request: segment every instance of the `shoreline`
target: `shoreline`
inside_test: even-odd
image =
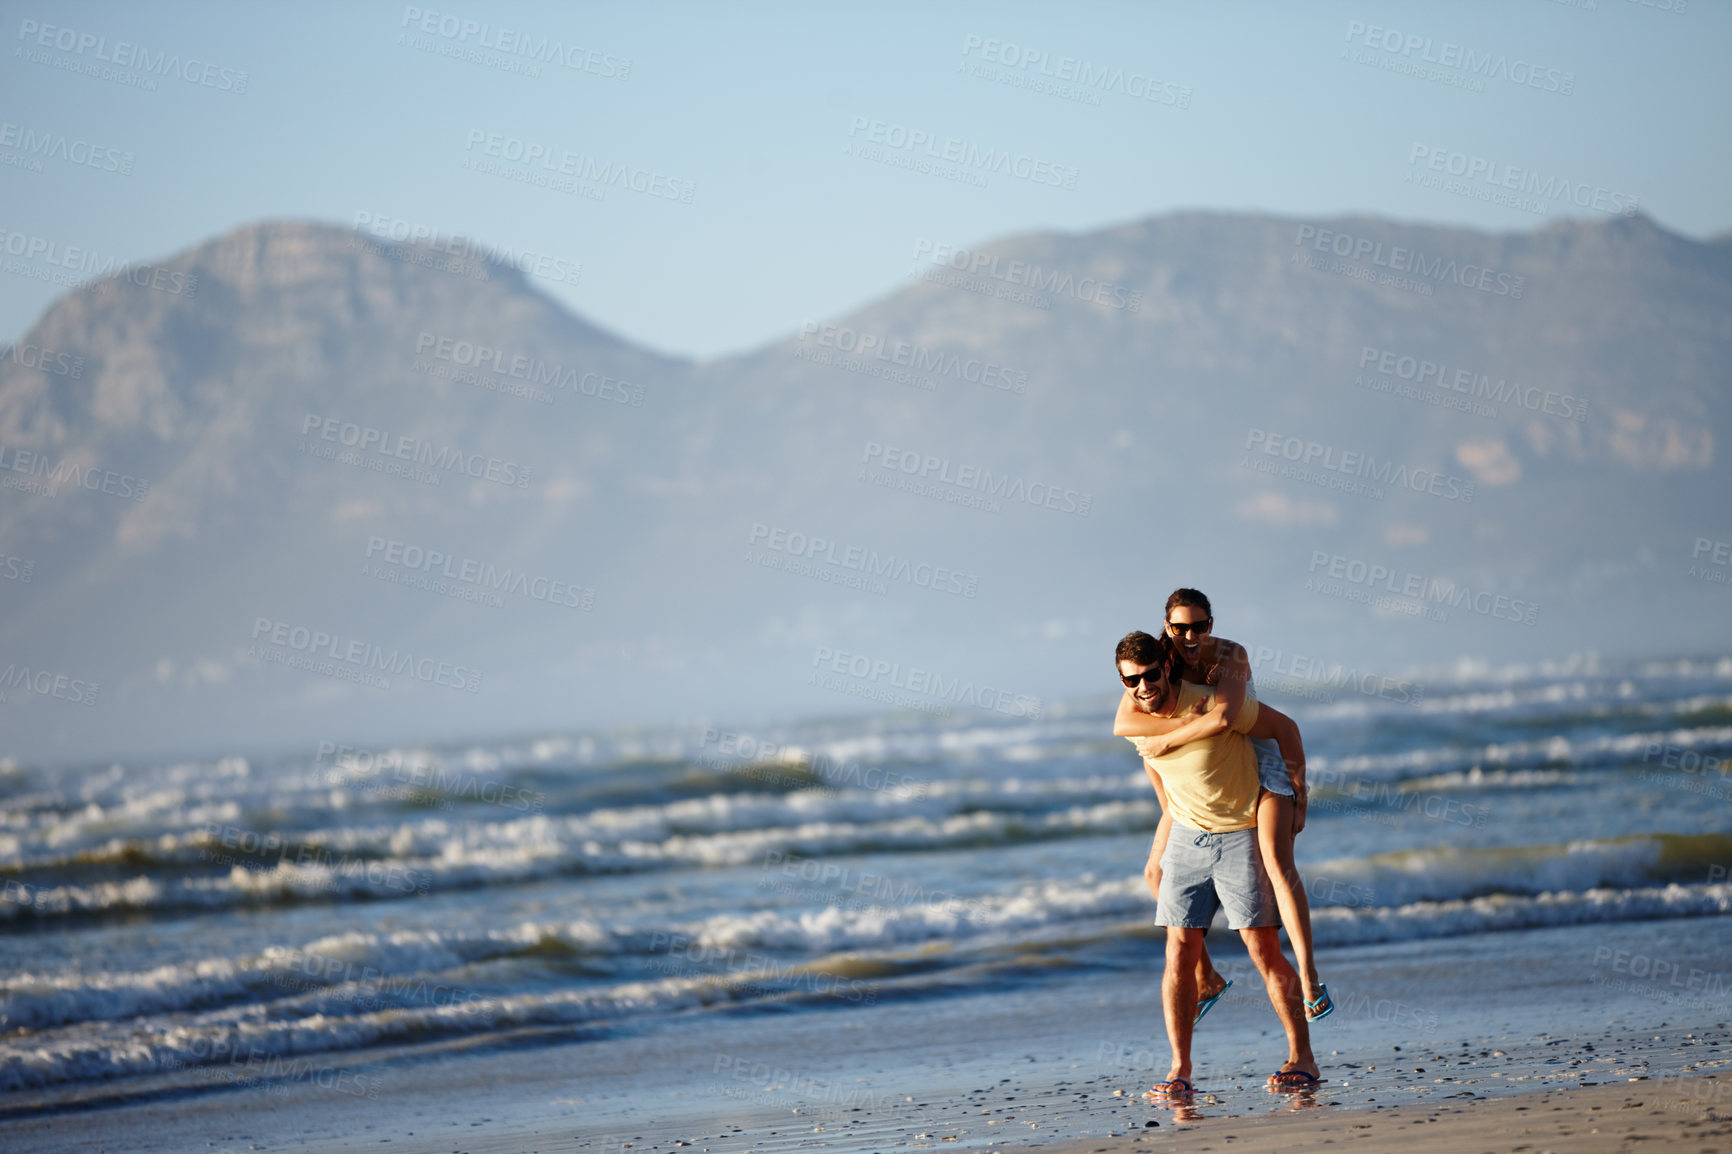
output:
[[[1211,1014],[1194,1052],[1199,1090],[1190,1119],[1140,1095],[1166,1066],[1158,996],[1159,961],[1125,967],[1118,953],[1051,978],[1046,957],[1090,958],[1085,938],[1049,943],[1047,950],[948,971],[942,986],[886,984],[875,1006],[786,998],[637,1025],[628,1022],[527,1028],[508,1037],[458,1038],[381,1053],[321,1053],[313,1066],[336,1074],[116,1103],[111,1096],[144,1087],[100,1083],[7,1096],[15,1114],[0,1125],[7,1150],[136,1152],[389,1150],[394,1154],[508,1154],[556,1150],[589,1154],[877,1154],[932,1148],[979,1154],[1074,1154],[1163,1148],[1176,1140],[1261,1137],[1248,1148],[1307,1149],[1372,1137],[1365,1150],[1427,1140],[1413,1150],[1488,1150],[1520,1128],[1569,1139],[1558,1150],[1600,1149],[1577,1141],[1595,1128],[1573,1121],[1587,1114],[1615,1116],[1607,1141],[1641,1131],[1659,1150],[1719,1132],[1732,1112],[1732,997],[1711,997],[1709,1019],[1688,1006],[1593,982],[1622,951],[1638,950],[1684,969],[1714,965],[1732,949],[1732,915],[1715,918],[1577,926],[1329,949],[1322,958],[1339,1009],[1312,1030],[1326,1084],[1313,1090],[1270,1094],[1263,1085],[1285,1050],[1263,991],[1242,980]],[[1246,971],[1248,960],[1225,939],[1216,953],[1224,972]],[[1505,1143],[1548,1149],[1545,1136]],[[369,1095],[344,1093],[365,1080]]]

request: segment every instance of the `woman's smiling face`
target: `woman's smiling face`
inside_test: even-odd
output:
[[[1186,605],[1176,605],[1167,614],[1167,633],[1182,654],[1188,666],[1196,666],[1203,645],[1209,637],[1212,627],[1212,617],[1197,607]]]

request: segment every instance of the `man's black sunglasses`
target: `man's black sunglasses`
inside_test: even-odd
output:
[[[1166,671],[1164,667],[1157,665],[1136,674],[1128,676],[1121,674],[1121,680],[1125,687],[1134,689],[1146,679],[1150,687],[1166,682]]]

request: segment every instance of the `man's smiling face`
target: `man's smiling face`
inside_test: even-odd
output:
[[[1118,662],[1121,680],[1130,690],[1140,709],[1148,713],[1157,713],[1165,698],[1168,687],[1165,667],[1161,664],[1143,665],[1125,658]]]

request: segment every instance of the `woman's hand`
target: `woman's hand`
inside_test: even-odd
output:
[[[1160,758],[1193,741],[1217,734],[1226,729],[1225,718],[1226,704],[1217,698],[1201,699],[1172,718],[1185,724],[1173,728],[1169,733],[1156,736],[1128,736],[1145,760]],[[1209,725],[1206,731],[1196,732],[1195,720],[1199,718],[1208,718]],[[1182,735],[1183,740],[1174,740]]]
[[[1160,737],[1132,737],[1131,741],[1140,756],[1146,760],[1158,759],[1171,751],[1165,740]]]

